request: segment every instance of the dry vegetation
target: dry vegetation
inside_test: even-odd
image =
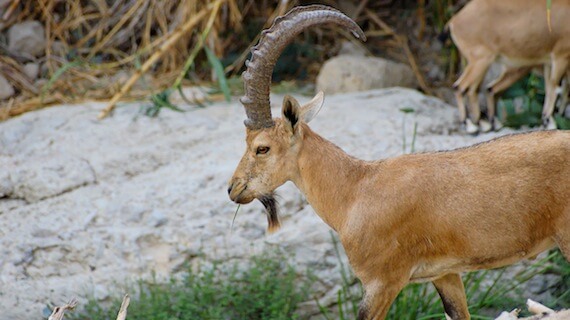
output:
[[[114,97],[110,106],[120,99],[137,98],[174,86],[212,81],[216,76],[209,64],[203,49],[208,48],[223,62],[225,75],[229,77],[240,75],[251,46],[256,42],[260,30],[266,27],[277,16],[283,14],[293,6],[313,1],[275,0],[254,1],[250,0],[121,0],[117,1],[99,0],[54,0],[32,1],[8,0],[9,4],[0,21],[0,31],[5,31],[13,24],[24,21],[37,20],[44,25],[46,38],[45,55],[38,59],[10,51],[0,42],[0,71],[17,89],[17,96],[7,101],[4,108],[0,108],[0,120],[55,103],[66,103],[89,99],[107,100]],[[431,88],[424,79],[424,71],[415,56],[418,41],[442,28],[445,21],[462,1],[445,0],[421,1],[404,1],[386,0],[380,1],[330,0],[319,2],[339,8],[358,22],[365,30],[369,39],[366,50],[406,62],[412,66],[423,90],[429,93]],[[297,52],[293,62],[298,65],[288,77],[296,77],[303,72],[309,80],[315,77],[322,62],[340,49],[341,42],[351,38],[340,36],[344,30],[324,28],[308,32],[297,43],[311,43],[310,52]],[[30,60],[41,64],[40,80],[32,81],[23,73],[22,64]],[[407,35],[396,32],[390,25],[403,23],[415,33],[413,42]],[[407,12],[406,20],[399,16]]]

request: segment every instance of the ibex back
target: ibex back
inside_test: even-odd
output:
[[[322,92],[303,107],[291,96],[284,97],[281,118],[272,119],[269,104],[269,88],[272,69],[280,52],[294,36],[308,26],[328,22],[338,23],[350,29],[356,35],[365,38],[360,28],[345,15],[326,6],[297,7],[277,20],[269,30],[264,32],[259,44],[253,50],[253,58],[244,77],[247,94],[243,99],[248,117],[246,124],[246,150],[229,184],[229,196],[235,202],[245,204],[257,199],[267,207],[270,231],[280,226],[272,192],[287,181],[292,181],[303,193],[318,215],[332,228],[337,231],[355,273],[365,287],[365,296],[359,312],[359,319],[384,319],[392,302],[404,286],[411,282],[432,282],[441,296],[446,313],[453,319],[470,319],[460,272],[501,267],[535,255],[556,245],[561,248],[566,258],[570,258],[570,132],[550,131],[508,136],[467,148],[452,151],[409,155],[381,161],[370,162],[355,159],[311,130],[307,124],[318,112],[323,103]]]

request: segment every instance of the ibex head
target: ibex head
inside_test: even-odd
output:
[[[312,5],[293,9],[284,16],[276,18],[272,26],[263,32],[259,42],[252,50],[251,60],[246,62],[247,69],[243,74],[245,94],[240,100],[245,108],[247,116],[245,123],[247,148],[229,184],[228,192],[232,201],[245,205],[256,199],[260,200],[268,211],[269,232],[280,227],[273,194],[274,190],[298,174],[298,154],[302,147],[303,123],[307,123],[317,114],[323,103],[324,97],[323,93],[318,93],[307,105],[301,106],[293,97],[287,96],[283,99],[282,118],[272,119],[271,114],[269,96],[273,68],[282,50],[303,30],[313,25],[332,22],[347,28],[358,38],[365,39],[364,33],[355,22],[339,11],[329,7],[320,5]]]

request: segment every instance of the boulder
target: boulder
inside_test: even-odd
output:
[[[31,80],[35,80],[38,77],[40,68],[39,65],[40,64],[32,63],[26,63],[23,68],[23,70],[27,77],[31,79]]]
[[[57,156],[53,155],[42,158],[35,158],[15,166],[16,168],[11,174],[11,179],[13,182],[13,192],[12,197],[23,199],[29,202],[34,202],[61,194],[86,185],[95,182],[95,176],[93,171],[88,162],[80,158],[63,155]]]
[[[241,207],[232,228],[236,205],[229,200],[226,192],[227,184],[245,148],[244,110],[237,98],[229,102],[215,102],[204,108],[182,113],[164,109],[156,119],[142,116],[139,110],[147,101],[127,103],[115,110],[113,117],[98,122],[95,118],[106,103],[94,102],[47,108],[0,122],[0,195],[0,259],[0,301],[1,319],[37,319],[47,304],[61,303],[74,296],[85,307],[85,297],[92,294],[103,303],[123,291],[115,286],[135,279],[180,275],[186,267],[215,261],[231,263],[247,261],[251,255],[277,249],[292,256],[298,272],[309,271],[318,278],[304,311],[317,310],[313,296],[326,307],[335,302],[342,279],[339,260],[348,263],[345,255],[336,255],[329,228],[316,214],[292,183],[288,183],[278,189],[282,218],[282,229],[271,235],[266,234],[266,220],[263,207],[258,201]],[[392,88],[335,95],[327,98],[319,116],[310,124],[311,128],[349,153],[361,159],[379,159],[402,154],[403,134],[407,137],[406,150],[410,149],[415,122],[417,126],[416,151],[421,152],[461,147],[513,132],[508,129],[475,137],[457,134],[457,111],[439,100],[409,89]],[[276,105],[272,114],[279,115],[283,95],[271,96]],[[403,114],[401,108],[414,109],[413,113]],[[310,97],[298,97],[302,104]]]
[[[8,49],[16,54],[27,55],[38,57],[42,56],[45,52],[46,39],[45,38],[45,31],[43,25],[37,21],[27,21],[15,24],[8,30]]]
[[[325,62],[321,69],[317,78],[317,90],[330,94],[361,91],[391,87],[408,87],[413,88],[417,86],[415,75],[409,66],[381,58],[375,57],[366,57],[354,55],[339,55]]]
[[[15,94],[15,90],[13,86],[10,84],[4,76],[0,74],[0,100],[4,100],[7,99],[11,97]]]
[[[338,55],[345,55],[362,56],[366,56],[368,52],[367,53],[367,49],[361,44],[346,40],[341,42],[341,47],[339,51]]]

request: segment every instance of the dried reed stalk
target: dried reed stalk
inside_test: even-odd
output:
[[[203,48],[204,42],[206,38],[209,34],[214,22],[217,15],[216,14],[222,2],[218,2],[217,5],[210,15],[204,31],[198,38],[198,42],[192,51],[183,68],[182,71],[175,81],[173,87],[176,88],[180,88],[183,79],[191,66],[194,62],[194,60],[199,51]]]
[[[52,313],[49,317],[48,320],[60,320],[64,319],[65,311],[69,310],[73,310],[77,305],[78,301],[74,298],[68,303],[61,307],[55,307]]]
[[[100,113],[98,118],[102,119],[109,115],[123,95],[125,95],[142,75],[149,70],[152,65],[186,33],[190,31],[206,14],[209,11],[211,11],[211,15],[215,16],[220,6],[225,0],[218,0],[209,8],[204,8],[195,16],[181,27],[173,32],[168,38],[147,61],[143,64],[141,68],[134,73],[121,89],[119,93],[115,94],[105,109]]]
[[[8,20],[19,4],[20,0],[13,0],[12,2],[2,17],[2,20]]]
[[[236,75],[237,73],[244,64],[250,52],[249,49],[257,43],[261,37],[261,33],[258,33],[257,35],[250,43],[247,47],[248,49],[243,51],[239,58],[235,60],[232,64],[225,68],[225,72],[233,72],[233,75]],[[288,0],[279,1],[279,4],[277,8],[267,20],[263,26],[263,30],[267,28],[273,23],[274,19],[278,16],[284,15],[291,6]]]
[[[55,307],[52,313],[47,320],[63,320],[67,310],[72,311],[76,307],[78,303],[77,299],[73,298],[70,302],[61,307]],[[116,320],[125,320],[127,315],[127,310],[130,303],[130,296],[126,293],[121,304],[119,312],[118,312]]]
[[[130,301],[130,296],[127,294],[125,294],[118,314],[116,320],[125,320],[127,315],[127,309],[129,305]]]

